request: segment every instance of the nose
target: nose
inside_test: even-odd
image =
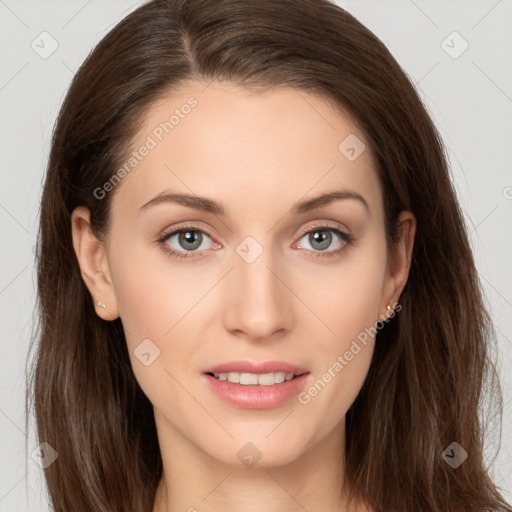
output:
[[[248,263],[235,254],[235,267],[226,280],[224,292],[226,299],[224,314],[224,324],[227,331],[249,340],[264,341],[283,333],[291,328],[293,317],[292,305],[293,294],[286,285],[286,272],[277,266],[270,250],[265,250],[253,263]]]

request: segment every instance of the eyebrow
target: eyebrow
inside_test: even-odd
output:
[[[222,204],[208,198],[183,193],[163,192],[152,199],[140,207],[139,214],[143,211],[154,206],[165,203],[174,203],[209,213],[222,216],[226,216],[226,211]],[[369,213],[369,206],[365,199],[358,193],[352,190],[346,189],[339,190],[327,193],[323,193],[312,198],[295,204],[289,212],[293,215],[302,214],[327,205],[337,200],[345,200],[349,199],[356,200],[362,203]]]

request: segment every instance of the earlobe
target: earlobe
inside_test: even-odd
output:
[[[73,246],[80,268],[82,278],[89,291],[98,316],[105,320],[115,320],[119,315],[114,290],[110,274],[107,256],[104,244],[93,234],[90,224],[90,212],[85,206],[78,206],[72,213],[71,219]]]

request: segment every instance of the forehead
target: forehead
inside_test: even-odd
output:
[[[113,206],[135,210],[154,196],[168,190],[211,197],[226,205],[227,215],[268,212],[273,215],[302,199],[314,196],[321,192],[345,188],[353,190],[364,196],[373,209],[381,209],[381,194],[372,156],[362,134],[343,111],[315,94],[289,87],[255,92],[229,82],[191,83],[172,91],[152,104],[145,114],[137,134],[132,142],[133,160],[128,173],[115,190]]]

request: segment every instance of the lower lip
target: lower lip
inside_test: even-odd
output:
[[[294,396],[301,392],[306,382],[309,373],[305,373],[288,381],[281,383],[267,386],[259,385],[243,385],[219,380],[207,374],[203,374],[212,390],[225,401],[235,406],[248,409],[264,409],[276,407],[284,403]]]

